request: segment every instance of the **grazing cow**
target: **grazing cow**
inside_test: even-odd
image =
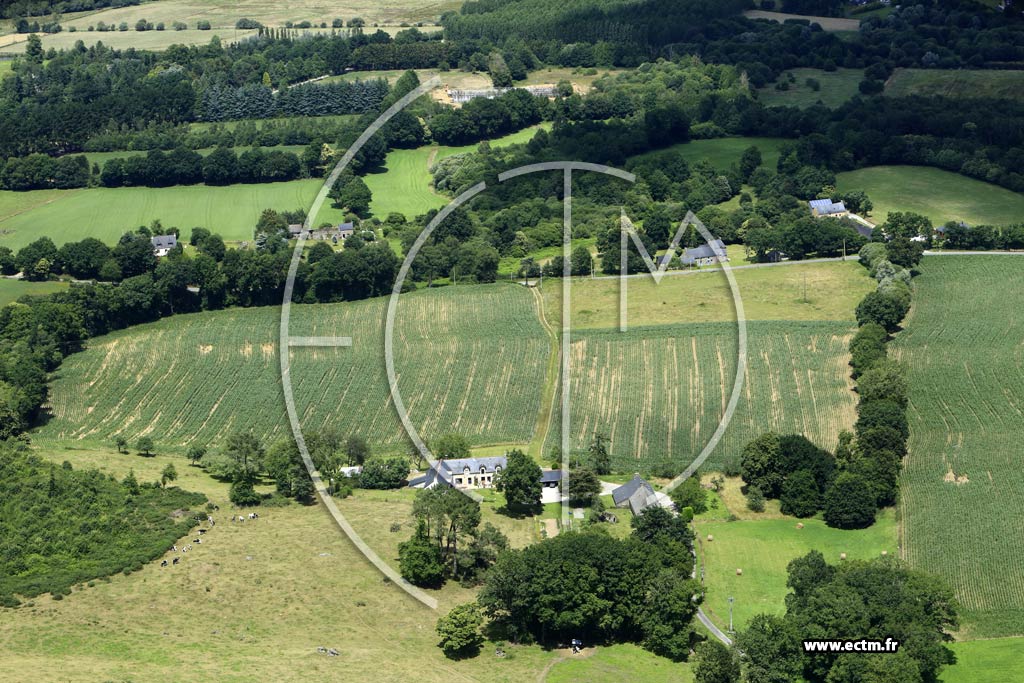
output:
[[[240,522],[244,522],[245,521],[244,517],[240,515],[238,518],[239,523]]]
[[[199,534],[205,534],[207,530],[205,529],[199,529]]]
[[[167,560],[166,559],[162,561],[160,565],[162,567],[166,567],[168,564]]]
[[[198,537],[194,539],[193,538],[193,543],[197,543],[196,544],[200,543],[200,539]]]
[[[175,545],[172,546],[172,551],[175,552],[177,552],[178,551],[178,547]]]
[[[175,557],[172,562],[173,565],[177,565],[179,563],[179,559],[181,558]]]

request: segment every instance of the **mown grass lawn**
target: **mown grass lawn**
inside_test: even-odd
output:
[[[877,223],[883,223],[889,211],[909,211],[925,215],[937,226],[951,220],[964,221],[972,225],[983,224],[997,225],[1021,222],[1024,218],[1024,194],[1016,193],[1002,187],[936,168],[919,166],[875,166],[837,174],[837,187],[838,191],[864,190],[875,205],[870,218]]]

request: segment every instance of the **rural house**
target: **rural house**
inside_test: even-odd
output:
[[[720,239],[715,239],[709,244],[704,244],[691,249],[685,249],[680,258],[681,265],[690,266],[696,265],[700,266],[711,265],[719,261],[727,262],[726,249],[724,242]]]
[[[489,488],[494,485],[495,478],[507,465],[507,458],[502,455],[489,457],[454,459],[442,459],[437,461],[437,465],[428,469],[425,474],[410,481],[408,486],[416,488],[432,488],[436,486],[451,486],[462,489]],[[562,480],[562,470],[544,470],[540,480],[543,486],[549,488],[557,488]]]
[[[817,199],[808,202],[812,216],[817,218],[826,217],[840,217],[848,215],[848,211],[843,202],[834,202],[830,199]]]
[[[411,481],[409,485],[413,487],[432,488],[438,485],[453,486],[457,488],[489,488],[493,485],[494,477],[507,466],[507,460],[505,456],[494,456],[492,457],[449,459],[438,460],[436,466],[429,469],[426,474]]]
[[[154,255],[158,257],[164,257],[173,249],[177,246],[177,237],[173,234],[168,235],[161,235],[150,237]]]
[[[634,515],[638,515],[648,508],[656,506],[667,507],[673,507],[670,499],[663,494],[658,494],[651,485],[636,473],[630,481],[612,490],[612,497],[616,507],[624,508],[628,507]]]

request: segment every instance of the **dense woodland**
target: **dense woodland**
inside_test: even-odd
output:
[[[173,543],[207,515],[205,496],[155,482],[140,482],[130,473],[122,482],[96,470],[74,470],[68,461],[59,466],[31,454],[22,442],[0,442],[0,581],[0,606],[11,607],[19,604],[15,594],[30,598],[49,591],[56,599],[71,592],[72,586],[120,572],[129,573],[142,569],[142,565],[164,554]]]

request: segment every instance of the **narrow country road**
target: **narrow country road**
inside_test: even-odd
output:
[[[710,619],[704,612],[702,608],[698,608],[697,613],[698,618],[705,627],[720,641],[727,646],[731,646],[733,641],[718,627]]]

